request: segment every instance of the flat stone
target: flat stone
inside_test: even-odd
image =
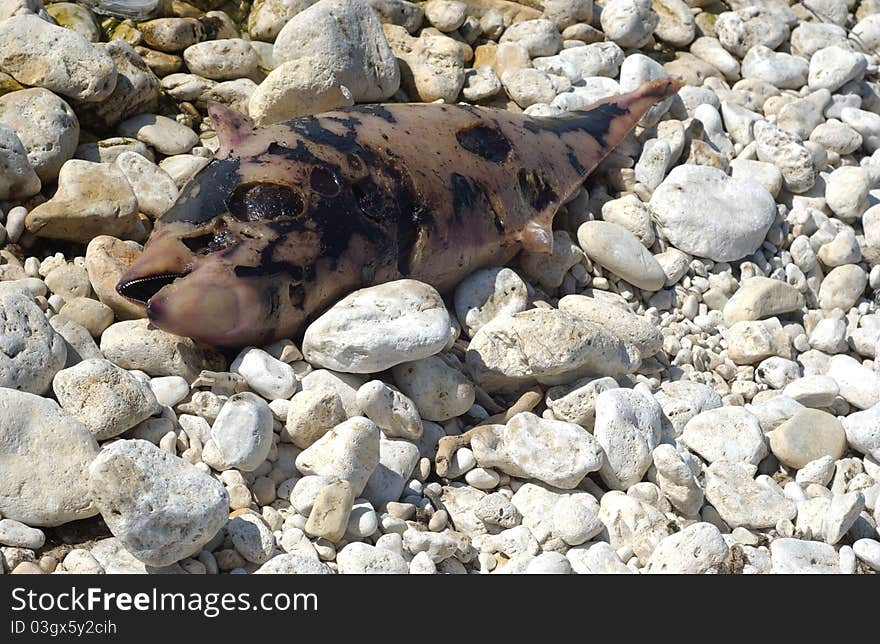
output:
[[[650,205],[662,233],[676,248],[690,254],[722,262],[738,260],[756,251],[763,242],[776,216],[776,205],[770,193],[758,182],[730,178],[721,170],[707,166],[683,165],[673,169],[651,197]]]
[[[659,444],[661,433],[661,408],[653,398],[635,390],[619,388],[613,388],[600,393],[596,399],[596,417],[594,435],[605,454],[600,474],[604,482],[612,489],[625,490],[640,481],[650,466],[652,450]]]
[[[725,323],[729,326],[743,320],[757,320],[773,317],[801,309],[804,304],[804,297],[797,289],[783,281],[757,276],[743,281],[737,291],[728,301],[724,308]]]
[[[578,230],[578,240],[582,249],[594,261],[637,287],[650,291],[660,290],[665,285],[666,275],[651,254],[631,232],[618,225],[602,221],[590,221],[581,225]]]
[[[713,505],[723,519],[731,528],[740,526],[758,530],[773,527],[781,520],[793,519],[797,512],[796,504],[785,496],[779,486],[770,477],[762,477],[756,481],[753,477],[757,470],[756,466],[743,462],[733,463],[725,461],[716,461],[707,468],[705,488],[706,499]]]
[[[794,414],[791,418],[783,423],[769,435],[770,449],[782,464],[798,469],[817,459],[828,456],[836,460],[842,457],[846,449],[846,435],[840,421],[829,413],[816,409],[803,409]]]
[[[65,340],[52,327],[32,295],[22,288],[0,288],[0,387],[13,389],[42,395],[49,389],[53,376],[65,366],[67,352]]]
[[[194,466],[143,440],[119,440],[104,448],[89,468],[89,493],[111,531],[132,555],[150,566],[166,566],[199,552],[227,522],[228,497],[223,485]]]
[[[759,419],[741,407],[728,406],[704,411],[689,421],[679,439],[683,444],[710,463],[718,461],[743,462],[758,465],[769,452]]]
[[[512,476],[523,478],[532,478],[563,489],[572,489],[590,472],[599,470],[603,462],[602,450],[597,441],[581,427],[572,423],[544,419],[526,412],[513,416],[506,426],[490,425],[479,429],[472,438],[471,447],[480,467],[499,469]]]
[[[64,409],[82,421],[97,440],[104,440],[121,434],[159,411],[159,406],[154,394],[147,383],[104,359],[87,359],[72,367],[59,371],[53,379],[53,390],[57,399]]]
[[[273,428],[272,414],[267,403],[261,398],[249,391],[233,395],[225,402],[211,428],[210,440],[203,447],[203,461],[216,470],[222,471],[234,468],[247,472],[257,469],[266,459],[272,446]]]
[[[313,364],[338,371],[354,373],[372,373],[381,371],[401,363],[425,358],[440,352],[450,340],[451,326],[449,315],[439,294],[432,287],[414,280],[399,280],[355,291],[342,299],[306,328],[302,346],[303,355]]]
[[[722,565],[728,556],[729,549],[718,528],[709,523],[701,522],[689,526],[678,532],[663,539],[657,546],[651,555],[646,568],[648,573],[673,574],[703,574]]]

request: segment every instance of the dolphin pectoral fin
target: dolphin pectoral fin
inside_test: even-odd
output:
[[[255,127],[250,118],[220,103],[210,100],[207,105],[208,112],[211,117],[220,144],[220,148],[216,156],[221,159],[230,156],[235,156],[235,151],[248,136],[253,133]]]
[[[550,254],[553,249],[553,238],[552,229],[549,222],[544,222],[533,220],[524,227],[520,234],[520,242],[524,250],[530,252],[545,253]]]

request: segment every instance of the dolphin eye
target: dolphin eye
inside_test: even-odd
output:
[[[294,217],[300,215],[304,208],[304,202],[300,195],[289,187],[281,185],[261,183],[241,186],[232,195],[227,205],[229,212],[240,221],[252,221],[269,220],[281,217]]]

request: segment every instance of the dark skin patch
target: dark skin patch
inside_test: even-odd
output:
[[[574,111],[568,115],[557,117],[533,117],[524,123],[523,127],[528,131],[535,134],[550,131],[558,136],[572,132],[586,132],[599,142],[603,147],[607,147],[606,137],[610,130],[614,120],[629,113],[629,110],[613,103],[607,103],[585,111]]]
[[[304,208],[304,203],[302,197],[290,187],[283,185],[264,183],[242,185],[234,191],[227,204],[230,214],[240,221],[258,221],[274,219],[281,217],[295,217],[301,214]]]
[[[544,175],[537,171],[523,168],[517,173],[517,179],[520,191],[523,197],[530,206],[535,210],[539,212],[543,210],[557,200],[557,193]]]
[[[576,155],[573,149],[569,148],[567,151],[567,158],[569,163],[576,172],[581,175],[587,175],[587,169],[580,161]]]
[[[310,173],[310,185],[313,190],[325,196],[334,196],[339,193],[340,189],[339,181],[336,175],[327,169],[321,166],[315,166]]]
[[[453,215],[456,221],[461,221],[466,212],[473,210],[482,192],[478,183],[473,179],[460,174],[457,172],[452,172],[450,179],[452,189],[453,207]]]
[[[464,128],[456,132],[456,139],[463,148],[472,153],[494,163],[501,163],[509,159],[512,148],[510,142],[498,128],[482,123],[477,124]]]
[[[163,223],[178,222],[186,222],[194,224],[203,224],[227,211],[227,202],[242,179],[239,172],[240,161],[237,157],[218,160],[213,160],[185,185],[175,203],[160,219]]]
[[[397,123],[396,119],[392,113],[382,105],[359,105],[347,109],[348,111],[371,115],[391,124]]]

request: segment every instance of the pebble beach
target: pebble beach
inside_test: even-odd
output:
[[[25,574],[874,574],[880,570],[880,151],[880,0],[428,0],[83,0],[79,2],[0,0],[0,573]],[[266,345],[219,350],[156,328],[116,287],[163,214],[221,147],[206,105],[218,102],[265,126],[362,103],[464,103],[552,119],[665,77],[683,83],[677,94],[657,103],[554,217],[552,254],[524,250],[506,265],[478,268],[447,293],[409,278],[360,289],[341,299],[308,324],[303,335]]]

